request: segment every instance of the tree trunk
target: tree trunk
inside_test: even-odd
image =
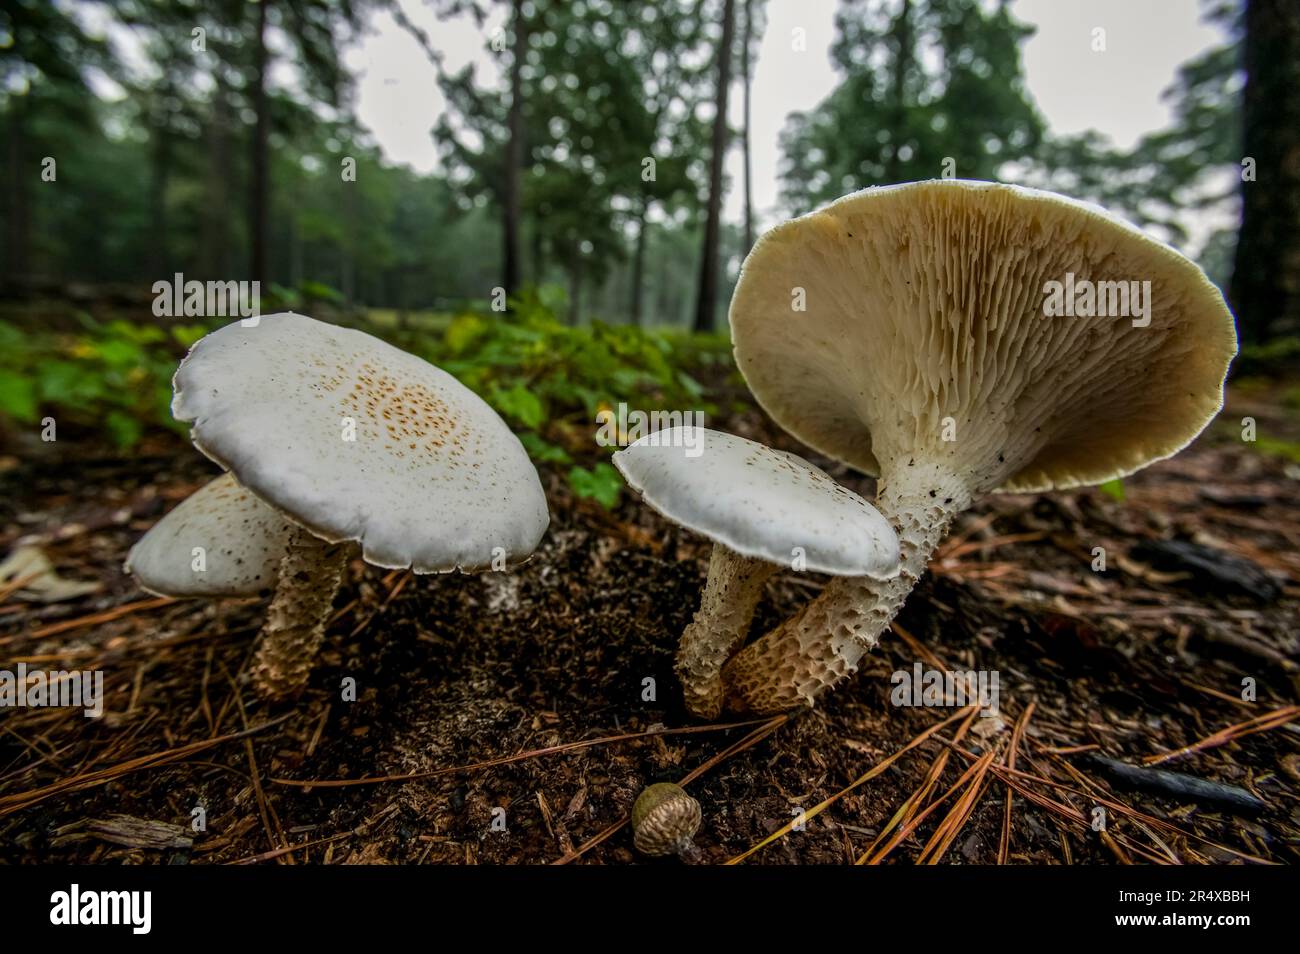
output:
[[[296,217],[291,217],[287,224],[289,232],[289,274],[290,288],[295,289],[301,288],[304,278],[304,251],[300,228],[298,227]]]
[[[249,222],[251,247],[250,280],[264,282],[268,279],[267,266],[269,219],[269,110],[267,93],[268,53],[266,42],[267,16],[271,0],[260,0],[257,10],[252,98],[255,120],[252,143]]]
[[[751,0],[744,0],[744,18],[742,60],[743,70],[743,145],[744,219],[744,237],[743,254],[747,255],[754,243],[751,148],[750,130],[751,120],[751,78],[750,47],[752,40],[752,15]]]
[[[543,275],[545,266],[543,250],[543,236],[540,224],[534,220],[531,236],[532,282],[535,286],[540,287],[543,281]]]
[[[637,222],[637,234],[633,260],[631,288],[631,303],[630,312],[632,325],[639,327],[642,325],[642,309],[645,255],[647,241],[646,230],[647,202],[643,197],[638,211]]]
[[[727,146],[727,126],[726,117],[734,32],[734,0],[724,0],[722,36],[717,55],[718,65],[715,110],[712,131],[709,193],[701,259],[694,328],[698,332],[713,331],[718,289],[720,216],[722,195],[723,162]]]
[[[1242,215],[1230,291],[1242,343],[1258,343],[1278,335],[1300,333],[1300,6],[1293,0],[1249,0],[1245,15],[1244,64],[1247,77],[1243,93],[1243,155],[1254,160],[1256,180],[1241,182]]]
[[[344,191],[343,198],[344,220],[346,224],[344,239],[340,245],[341,265],[341,291],[345,301],[350,306],[357,297],[355,256],[356,249],[354,238],[358,231],[358,221],[356,190],[356,182],[345,182],[340,183]]]
[[[897,43],[892,84],[892,118],[889,133],[889,152],[885,165],[885,184],[900,182],[903,172],[899,153],[902,143],[907,112],[905,83],[910,66],[912,51],[911,18],[911,0],[904,0],[892,31]]]
[[[508,137],[505,176],[503,211],[504,215],[503,286],[510,297],[516,295],[520,286],[520,229],[521,207],[520,187],[524,153],[522,67],[527,47],[527,25],[523,10],[523,0],[513,0],[513,47],[510,74],[511,99],[508,117]]]
[[[9,120],[8,166],[9,170],[10,196],[7,236],[7,271],[11,279],[21,282],[29,280],[31,224],[29,180],[37,171],[26,169],[26,97],[19,96],[12,99]]]
[[[580,253],[575,256],[573,264],[570,270],[570,311],[569,316],[570,324],[574,327],[578,327],[581,319],[581,295],[583,279],[583,261]]]
[[[154,276],[163,276],[168,270],[167,258],[169,247],[167,231],[168,219],[166,205],[166,195],[170,178],[172,158],[171,135],[165,124],[165,117],[155,117],[152,138],[150,188],[149,202],[151,234],[149,244],[149,266]],[[169,95],[171,91],[166,89],[163,95]]]
[[[228,276],[230,271],[230,224],[228,216],[228,181],[231,165],[231,113],[228,84],[219,66],[213,73],[215,87],[209,137],[210,146],[207,179],[207,200],[204,204],[202,244],[203,267],[208,278]]]

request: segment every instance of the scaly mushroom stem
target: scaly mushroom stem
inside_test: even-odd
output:
[[[922,477],[905,467],[902,475],[890,475],[881,479],[876,506],[898,531],[902,562],[897,576],[882,581],[864,577],[837,577],[808,605],[732,658],[723,671],[723,682],[729,708],[763,714],[784,711],[801,703],[812,705],[821,694],[855,671],[859,659],[874,646],[912,590],[955,515],[968,507],[972,496],[959,479],[919,466],[915,468],[928,476]]]
[[[314,663],[351,548],[349,544],[329,544],[296,526],[291,533],[280,565],[276,591],[263,626],[252,672],[252,681],[257,694],[265,699],[278,700],[295,694],[305,685]]]
[[[707,578],[699,609],[681,636],[675,668],[682,685],[688,711],[703,719],[714,719],[721,710],[723,698],[722,667],[743,642],[766,582],[778,568],[777,564],[742,555],[721,544],[714,543]]]

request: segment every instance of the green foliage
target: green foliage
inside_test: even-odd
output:
[[[75,334],[28,333],[0,321],[0,424],[33,426],[47,413],[59,423],[99,428],[112,443],[124,449],[134,446],[150,426],[164,426],[183,431],[170,417],[171,381],[181,347],[207,330],[198,326],[176,326],[170,336],[158,327],[115,320],[102,324],[86,319],[86,331]]]
[[[1233,364],[1232,373],[1235,380],[1249,377],[1271,377],[1294,374],[1296,369],[1300,367],[1300,337],[1288,336],[1278,338],[1263,344],[1243,346]]]
[[[1122,503],[1125,499],[1125,492],[1123,482],[1120,477],[1098,484],[1098,489],[1115,500]]]
[[[537,464],[567,468],[574,492],[612,507],[622,484],[603,461],[611,449],[596,445],[596,413],[624,402],[637,409],[716,411],[691,371],[729,363],[729,345],[724,337],[661,333],[599,323],[582,329],[564,325],[545,302],[551,292],[527,292],[507,314],[465,312],[437,325],[403,328],[393,321],[364,328],[442,367],[485,398],[519,434],[527,451]],[[0,425],[32,427],[47,413],[60,422],[94,428],[120,448],[135,446],[152,429],[186,430],[170,417],[171,379],[184,352],[211,329],[201,324],[153,325],[117,320],[101,323],[85,317],[81,333],[32,333],[0,320]]]
[[[575,464],[568,471],[569,484],[579,497],[595,499],[608,508],[615,505],[624,482],[601,458],[612,449],[596,445],[597,413],[624,403],[637,410],[694,410],[713,415],[717,411],[692,371],[730,363],[730,347],[727,338],[646,331],[632,326],[611,326],[597,321],[587,328],[572,328],[559,320],[548,303],[550,289],[530,290],[513,302],[510,314],[462,313],[451,320],[440,338],[394,332],[394,341],[450,372],[482,396],[515,428],[531,457],[538,464],[557,466],[596,459],[594,467]]]
[[[592,468],[574,467],[569,471],[568,478],[571,489],[579,499],[594,499],[607,509],[611,509],[617,505],[625,482],[614,467],[610,463],[600,462]]]
[[[1262,454],[1277,456],[1295,463],[1300,464],[1300,442],[1288,441],[1280,439],[1260,436],[1255,442],[1246,444]]]
[[[1003,5],[993,7],[964,0],[844,0],[837,14],[833,58],[844,78],[840,85],[810,112],[792,114],[783,132],[782,198],[789,209],[799,214],[847,193],[868,186],[939,177],[946,159],[956,160],[956,176],[992,180],[1005,161],[1033,153],[1045,128],[1025,89],[1019,46],[1032,32]]]

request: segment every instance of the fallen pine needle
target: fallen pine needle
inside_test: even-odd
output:
[[[108,783],[121,776],[171,763],[226,742],[242,739],[261,732],[292,717],[293,713],[287,714],[244,730],[194,742],[171,749],[134,758],[110,767],[69,777],[39,788],[0,797],[0,817],[4,817],[60,794],[84,790]]]
[[[660,736],[714,732],[756,725],[770,720],[757,719],[740,722],[676,728],[656,729],[638,733],[630,733],[560,744],[470,764],[403,774],[350,779],[306,780],[275,778],[267,779],[271,784],[300,787],[305,791],[317,788],[336,788],[409,781],[462,772],[474,771],[548,755],[619,742]]]
[[[1008,862],[1012,824],[1013,790],[1008,786],[1005,795],[1003,827],[1000,837],[997,864],[1004,865]],[[1036,705],[1032,700],[1022,714],[1013,731],[1005,764],[1008,769],[1014,769],[1020,742]]]
[[[1300,716],[1300,706],[1289,706],[1225,728],[1191,745],[1167,753],[1143,758],[1145,765],[1156,765],[1212,748],[1220,746],[1252,734],[1273,729],[1285,724]]]
[[[887,854],[903,840],[906,834],[914,830],[928,811],[917,817],[917,813],[929,799],[947,765],[949,752],[942,749],[931,764],[921,784],[902,804],[857,861],[858,865],[875,865],[880,863]],[[954,737],[955,742],[964,737],[979,709],[979,705],[972,705],[955,714],[953,719],[965,716]],[[877,847],[896,827],[899,831],[877,851]]]
[[[803,814],[803,821],[810,820],[845,795],[886,771],[896,761],[907,752],[921,744],[934,733],[966,714],[966,709],[925,730],[906,745],[874,766],[852,783]],[[724,864],[729,865],[738,864],[767,846],[790,832],[799,819],[796,818],[741,854],[730,859]]]
[[[953,807],[949,814],[936,829],[918,857],[917,864],[937,865],[940,860],[965,825],[986,786],[986,779],[989,769],[999,752],[991,748],[972,768],[973,774],[966,791]]]
[[[176,601],[170,597],[160,597],[126,604],[107,611],[49,625],[33,631],[28,635],[28,639],[40,639],[83,627],[111,621],[133,613],[158,608]]]

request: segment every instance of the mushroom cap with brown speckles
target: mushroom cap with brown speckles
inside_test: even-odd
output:
[[[183,361],[174,378],[173,416],[192,425],[193,444],[282,513],[328,542],[358,541],[368,563],[387,568],[410,568],[419,573],[483,569],[500,557],[513,564],[532,554],[550,519],[538,474],[517,437],[489,405],[444,370],[367,334],[287,312],[228,325],[202,338]]]

